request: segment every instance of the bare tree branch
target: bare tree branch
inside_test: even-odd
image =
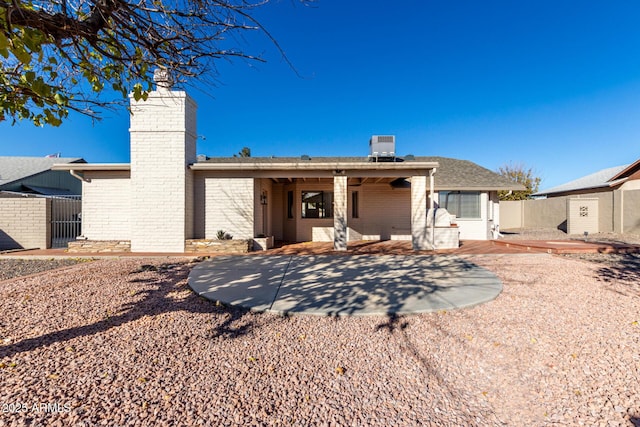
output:
[[[152,85],[153,70],[158,66],[168,70],[179,85],[192,78],[217,78],[216,62],[221,59],[240,58],[261,61],[260,57],[247,52],[235,43],[235,36],[250,32],[261,32],[282,55],[287,64],[298,74],[276,39],[252,14],[256,9],[267,4],[268,0],[57,0],[50,1],[0,0],[0,84],[4,87],[0,92],[0,119],[29,119],[38,124],[59,124],[70,110],[85,112],[92,117],[98,117],[94,111],[86,108],[107,105],[99,96],[106,87],[121,92],[124,98],[130,91],[142,98]],[[306,4],[314,0],[296,0]]]

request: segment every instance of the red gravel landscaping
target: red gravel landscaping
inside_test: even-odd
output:
[[[469,309],[400,317],[358,317],[332,318],[309,316],[280,317],[218,306],[193,294],[185,283],[192,264],[179,260],[124,259],[96,261],[0,282],[0,426],[23,425],[392,425],[640,425],[640,268],[622,256],[607,263],[540,254],[471,256],[466,258],[495,272],[504,281],[504,291],[495,301]]]

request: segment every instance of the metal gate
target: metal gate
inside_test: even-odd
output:
[[[58,248],[67,247],[67,243],[74,240],[81,235],[81,211],[82,207],[81,196],[52,196],[51,198],[51,248]]]

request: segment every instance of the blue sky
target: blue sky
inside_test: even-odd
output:
[[[395,134],[398,154],[433,155],[467,159],[493,170],[506,163],[523,163],[542,177],[542,189],[551,187],[604,168],[629,163],[640,159],[640,3],[636,1],[547,1],[525,2],[504,1],[358,0],[318,0],[312,8],[287,0],[281,0],[262,8],[256,15],[278,41],[301,76],[293,72],[264,37],[250,35],[240,42],[248,52],[262,53],[268,63],[219,62],[220,84],[216,87],[188,89],[199,105],[198,126],[198,153],[214,156],[230,156],[247,145],[255,156],[366,156],[371,134]],[[90,119],[75,115],[59,128],[36,128],[28,123],[0,123],[0,155],[44,155],[61,151],[63,156],[81,156],[91,162],[128,162],[128,113],[105,111],[103,121],[93,124]]]

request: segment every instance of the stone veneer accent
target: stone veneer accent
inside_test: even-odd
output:
[[[185,241],[185,253],[248,253],[253,243],[252,240],[238,239],[232,240],[194,239],[190,239]],[[95,253],[118,252],[131,252],[131,242],[127,240],[76,240],[78,241],[69,242],[67,252],[72,253]]]
[[[194,253],[248,253],[253,243],[252,239],[238,239],[224,240],[202,239],[187,239],[185,246],[185,252]]]
[[[76,240],[68,243],[68,247],[67,252],[72,253],[94,253],[117,252],[131,252],[131,242],[128,240]]]

